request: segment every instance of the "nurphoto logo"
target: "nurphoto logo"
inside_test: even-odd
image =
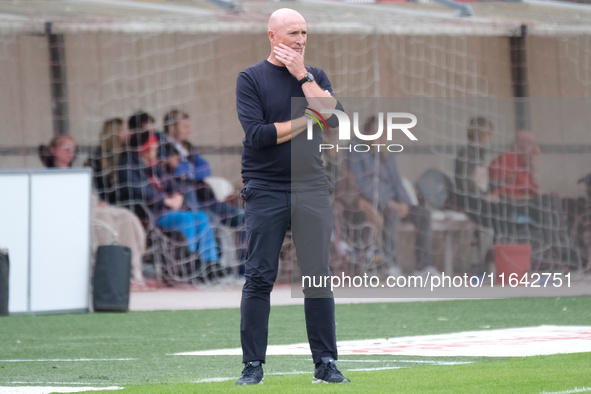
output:
[[[334,109],[322,109],[320,113],[308,108],[313,113],[308,117],[307,134],[307,140],[313,140],[313,133],[314,121],[319,125],[322,131],[323,126],[327,128],[325,119],[321,114],[334,114],[337,118],[339,123],[338,130],[338,138],[339,142],[350,142],[353,137],[361,141],[367,141],[382,142],[385,135],[387,141],[392,141],[395,133],[401,131],[409,140],[414,141],[418,140],[414,134],[409,130],[417,125],[417,117],[411,113],[403,112],[379,112],[377,119],[377,128],[374,133],[361,132],[359,125],[359,112],[353,112],[353,126],[351,129],[351,122],[349,117],[345,112]],[[380,151],[380,149],[386,149],[390,152],[402,152],[403,146],[399,144],[373,143],[351,144],[342,146],[333,144],[324,143],[319,145],[319,151],[336,149],[336,151],[345,150],[351,152],[366,152],[373,149]],[[385,128],[384,125],[384,116],[386,116]]]

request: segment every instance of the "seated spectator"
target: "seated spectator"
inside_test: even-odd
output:
[[[383,255],[381,237],[383,225],[381,217],[371,202],[362,198],[353,175],[347,168],[348,152],[338,152],[334,149],[324,150],[322,156],[327,176],[334,188],[333,199],[333,233],[331,237],[331,244],[333,252],[331,256],[331,267],[332,271],[347,269],[341,266],[349,262],[351,252],[362,255],[367,263],[373,263],[377,266],[383,263]],[[333,145],[337,143],[335,130],[330,129],[323,134],[324,142]]]
[[[498,201],[498,198],[493,198],[488,193],[488,169],[486,163],[486,151],[493,129],[492,123],[484,117],[475,117],[470,120],[467,132],[468,144],[459,150],[456,158],[454,172],[456,187],[459,192],[463,195],[473,197],[481,197],[489,200],[493,199]]]
[[[591,270],[591,172],[585,176],[579,179],[578,182],[584,185],[586,190],[586,197],[581,196],[577,198],[566,198],[562,199],[562,209],[567,212],[567,219],[569,232],[575,245],[578,249],[581,255],[586,270]]]
[[[109,205],[99,199],[93,192],[92,201],[92,213],[93,227],[92,248],[95,252],[99,245],[110,244],[114,238],[111,229],[117,233],[117,240],[121,245],[128,246],[131,250],[131,262],[132,272],[131,285],[132,291],[142,290],[146,288],[146,283],[142,271],[142,257],[146,249],[146,236],[144,228],[137,217],[129,210]],[[40,157],[48,168],[71,168],[76,145],[72,137],[68,135],[61,135],[52,139],[48,149],[40,149],[49,153]]]
[[[53,138],[48,146],[40,145],[38,149],[39,157],[44,166],[48,168],[67,168],[71,167],[75,157],[75,143],[72,137],[68,135],[60,135]]]
[[[383,232],[382,237],[384,250],[387,259],[395,260],[400,222],[408,221],[414,224],[416,231],[415,253],[416,257],[415,274],[424,276],[428,272],[435,273],[436,271],[432,266],[432,259],[431,252],[433,235],[431,224],[431,212],[422,206],[413,205],[403,185],[402,180],[399,174],[394,154],[382,149],[381,151],[355,152],[350,155],[348,167],[353,174],[363,199],[371,204],[375,199],[378,203],[377,209],[383,219]],[[376,116],[371,116],[364,125],[364,134],[376,134],[379,125]],[[378,144],[387,144],[387,133],[383,132],[379,138]]]
[[[217,201],[212,188],[205,182],[205,178],[211,175],[211,169],[209,164],[204,158],[200,156],[197,150],[189,141],[191,130],[190,118],[188,114],[177,110],[171,110],[164,116],[164,133],[157,133],[160,141],[160,157],[167,160],[168,166],[181,186],[184,195],[195,193],[197,200],[192,209],[201,209],[213,216],[214,220],[218,221],[224,225],[238,229],[237,236],[237,242],[239,249],[239,259],[242,263],[245,258],[246,237],[244,226],[244,214],[243,210],[226,201]]]
[[[505,234],[508,225],[506,221],[512,219],[514,215],[512,206],[501,202],[498,195],[490,193],[489,188],[488,170],[486,159],[487,147],[494,129],[492,123],[484,117],[475,117],[470,120],[467,132],[468,144],[458,151],[454,164],[455,191],[456,197],[455,205],[460,210],[466,213],[472,221],[480,226],[493,229],[497,235]]]
[[[537,163],[540,156],[540,149],[533,133],[527,130],[519,130],[516,134],[515,139],[510,150],[501,154],[492,161],[489,166],[489,176],[492,187],[492,193],[500,197],[501,201],[510,203],[518,220],[522,218],[527,218],[529,226],[541,230],[542,236],[542,245],[552,249],[559,259],[572,266],[580,266],[580,257],[576,250],[571,249],[569,236],[566,231],[566,226],[561,219],[560,205],[553,196],[541,194],[541,188],[538,180]]]
[[[146,131],[150,132],[152,134],[157,136],[161,134],[156,132],[155,122],[155,118],[148,113],[141,110],[138,110],[128,118],[128,129],[130,134],[140,133]],[[177,183],[178,190],[183,196],[183,203],[185,207],[196,211],[200,209],[195,192],[184,183]],[[164,159],[163,155],[159,155],[158,159]],[[166,141],[158,141],[159,145],[164,143]],[[168,163],[166,167],[170,167],[170,163]]]
[[[489,175],[491,184],[493,185],[492,192],[496,195],[511,201],[519,201],[533,199],[540,195],[540,185],[538,179],[537,168],[537,161],[540,156],[540,150],[534,135],[531,131],[523,130],[519,130],[516,134],[513,144],[510,150],[501,154],[490,163],[489,168]]]
[[[119,157],[126,148],[126,145],[130,135],[127,125],[121,118],[112,118],[104,121],[99,138],[99,145],[91,153],[86,164],[91,167],[93,171],[93,179],[94,185],[102,201],[117,205],[118,201],[118,194],[117,183],[115,179]]]
[[[171,177],[167,176],[164,167],[157,159],[158,145],[157,137],[149,131],[142,131],[134,133],[129,141],[128,150],[121,155],[117,176],[122,192],[122,197],[131,203],[138,202],[146,205],[157,226],[165,230],[182,232],[187,240],[187,247],[191,253],[198,254],[202,264],[202,271],[203,275],[211,278],[221,272],[218,262],[219,257],[213,232],[206,214],[200,211],[187,211],[184,199],[175,180]]]

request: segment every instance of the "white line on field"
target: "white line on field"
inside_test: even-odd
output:
[[[471,364],[472,362],[448,361],[412,360],[389,360],[385,359],[381,360],[342,360],[338,360],[339,363],[348,362],[371,363],[415,363],[419,364],[440,365],[454,365],[467,364]]]
[[[570,390],[561,391],[555,392],[548,392],[544,391],[541,393],[539,394],[567,394],[574,393],[591,392],[591,387],[584,387],[580,388],[576,387],[574,389]]]
[[[364,368],[350,369],[347,371],[358,372],[375,371],[386,370],[404,369],[408,367],[380,367],[378,368]]]
[[[191,383],[209,383],[222,382],[236,379],[237,380],[239,378],[235,377],[231,378],[225,377],[218,377],[214,378],[207,378],[194,381]]]
[[[282,372],[278,372],[268,373],[265,375],[272,376],[291,375],[304,374],[312,373],[312,371],[311,370],[307,371],[296,371]]]
[[[101,359],[93,359],[81,358],[79,359],[17,359],[9,360],[11,359],[4,360],[0,360],[0,362],[77,362],[82,361],[80,362],[93,361],[126,361],[139,360],[136,358],[123,358]]]
[[[68,387],[64,387],[46,386],[42,387],[38,386],[34,387],[28,387],[0,387],[0,394],[37,394],[60,393],[70,393],[83,391],[87,391],[120,390],[124,387],[111,386],[113,387],[74,387],[76,388]]]
[[[399,360],[384,360],[386,359],[380,360],[355,360],[349,359],[343,360],[345,359],[340,359],[339,358],[338,363],[349,362],[369,363],[388,362],[402,362]],[[425,361],[419,361],[422,362],[427,362]],[[410,361],[406,361],[404,362],[408,362]]]
[[[203,383],[220,382],[237,379],[237,377],[217,377],[213,378],[208,378],[202,379],[195,381],[192,382],[194,383]],[[291,375],[308,374],[312,374],[312,371],[290,371],[288,372],[279,372],[265,373],[265,376],[272,376]]]
[[[94,383],[90,383],[84,382],[85,383],[79,382],[45,382],[47,381],[39,382],[32,382],[16,381],[12,381],[14,382],[9,382],[6,384],[38,384],[59,385],[91,385]]]

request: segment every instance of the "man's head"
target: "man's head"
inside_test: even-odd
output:
[[[540,149],[534,135],[531,131],[525,130],[520,130],[516,133],[516,137],[514,142],[513,149],[517,152],[524,154],[531,159],[537,158],[540,154]]]
[[[481,116],[471,118],[468,126],[467,133],[468,140],[472,143],[477,144],[483,146],[487,144],[492,134],[493,130],[493,126],[492,122]]]
[[[149,114],[142,111],[138,111],[132,114],[128,120],[128,127],[130,132],[147,131],[154,133],[155,131],[155,119]]]
[[[268,35],[271,46],[271,56],[274,60],[273,48],[282,44],[291,48],[303,56],[305,52],[305,48],[307,37],[307,29],[306,22],[302,15],[293,9],[285,8],[274,11],[268,22]]]
[[[168,135],[175,140],[180,142],[184,141],[188,139],[191,133],[190,116],[186,113],[175,109],[170,111],[165,115],[163,120],[164,128],[164,132]]]

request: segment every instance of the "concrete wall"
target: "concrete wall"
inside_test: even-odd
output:
[[[48,63],[49,59],[46,37],[23,35],[12,36],[0,35],[0,148],[29,146],[34,147],[41,143],[46,142],[52,134],[52,119],[50,97],[50,83]],[[36,166],[38,162],[36,156],[22,155],[3,156],[3,154],[0,158],[0,169],[11,168],[28,168]]]

